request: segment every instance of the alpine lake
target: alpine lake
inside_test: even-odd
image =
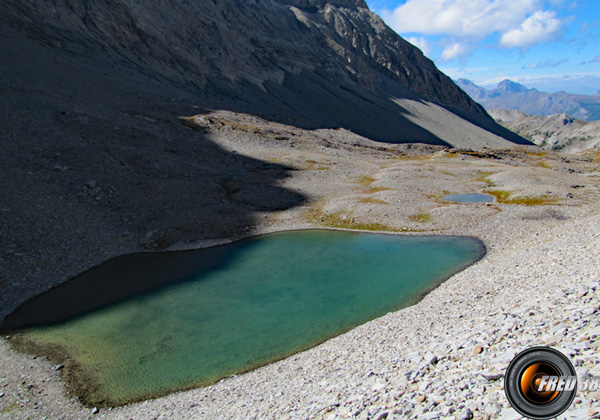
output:
[[[485,251],[482,242],[473,237],[393,235],[317,229],[268,234],[200,250],[133,254],[112,259],[28,301],[5,319],[1,329],[12,333],[14,346],[21,351],[49,357],[53,363],[64,365],[63,376],[68,386],[83,402],[95,406],[115,406],[165,395],[174,391],[207,385],[226,377],[242,373],[307,349],[361,324],[415,303],[446,279],[480,259]]]

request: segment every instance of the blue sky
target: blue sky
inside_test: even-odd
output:
[[[600,91],[600,0],[366,0],[371,10],[383,18],[387,24],[404,38],[416,45],[445,73],[454,79],[466,78],[486,88],[492,88],[500,81],[507,78],[521,83],[529,87],[549,92],[563,91],[591,95]]]

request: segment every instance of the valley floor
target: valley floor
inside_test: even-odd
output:
[[[225,151],[286,167],[288,175],[279,179],[279,186],[306,198],[302,204],[286,209],[257,212],[246,230],[229,239],[267,232],[312,227],[352,229],[413,234],[455,234],[480,237],[488,251],[482,260],[446,281],[414,306],[383,316],[309,350],[246,374],[225,379],[214,385],[113,409],[85,407],[67,393],[60,376],[69,372],[54,369],[48,360],[13,352],[7,339],[0,340],[0,418],[20,419],[37,418],[62,419],[96,418],[279,419],[413,419],[521,418],[505,400],[502,374],[516,353],[535,345],[550,345],[570,355],[580,377],[599,376],[600,322],[600,164],[590,159],[544,152],[532,147],[475,152],[420,145],[392,145],[372,142],[344,130],[307,131],[262,121],[253,117],[223,112],[184,121],[193,130],[198,130]],[[599,418],[600,392],[579,393],[571,409],[560,418]],[[444,194],[489,193],[497,199],[492,204],[456,204],[443,201]],[[243,203],[252,193],[223,184],[229,200]],[[206,240],[169,243],[169,250],[206,246]],[[154,233],[143,237],[145,247],[162,234],[159,225]],[[243,174],[260,182],[261,172]]]

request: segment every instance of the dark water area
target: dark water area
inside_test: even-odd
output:
[[[71,389],[86,403],[98,406],[113,406],[164,395],[172,391],[206,385],[225,377],[241,373],[301,351],[368,321],[412,304],[447,278],[481,258],[486,250],[480,241],[471,237],[389,235],[320,230],[308,230],[270,234],[204,250],[132,255],[111,260],[28,302],[7,318],[5,327],[18,328],[14,342],[16,347],[66,365],[63,376]]]

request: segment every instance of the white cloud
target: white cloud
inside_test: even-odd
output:
[[[408,0],[393,10],[381,10],[381,15],[388,25],[400,34],[413,37],[418,46],[426,45],[428,55],[435,47],[420,36],[443,36],[439,44],[445,48],[439,57],[445,61],[467,58],[477,44],[486,39],[493,40],[497,47],[526,49],[536,44],[556,39],[561,33],[569,19],[561,20],[554,11],[544,9],[545,6],[563,7],[567,0]],[[487,47],[491,46],[488,41]]]
[[[600,62],[600,54],[589,61],[580,63],[582,65],[592,64],[593,63]]]
[[[409,0],[392,11],[384,9],[382,16],[386,22],[399,33],[418,33],[430,35],[448,35],[481,39],[495,32],[504,32],[517,27],[532,13],[539,9],[541,5],[541,0],[432,0],[428,1],[418,0]]]
[[[465,44],[461,43],[453,43],[445,48],[442,53],[441,58],[444,61],[451,61],[457,59],[462,59],[466,57],[470,54],[471,50],[472,49]]]
[[[431,47],[429,43],[425,38],[421,37],[407,37],[406,40],[421,50],[425,56],[429,56],[429,55],[431,51]]]
[[[562,21],[556,17],[556,13],[549,11],[539,11],[527,18],[519,27],[502,34],[500,41],[500,45],[508,48],[515,47],[528,48],[535,44],[555,39],[562,29]]]

